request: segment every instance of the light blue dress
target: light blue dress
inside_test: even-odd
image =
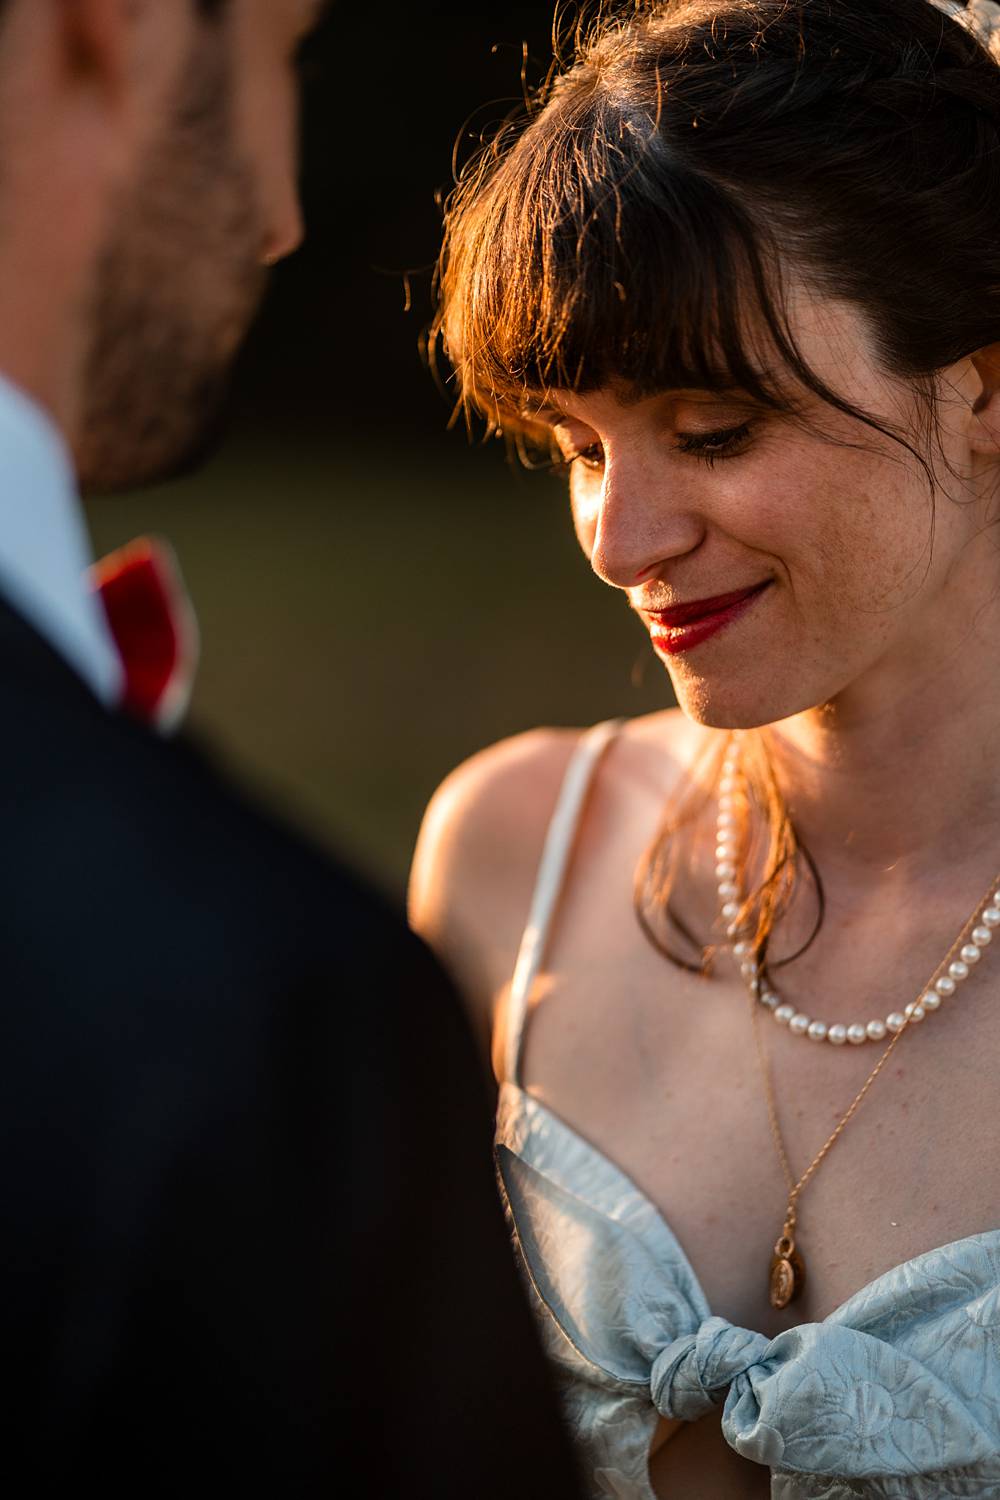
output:
[[[496,1143],[498,1174],[515,1245],[557,1377],[591,1497],[649,1500],[648,1449],[660,1416],[693,1421],[722,1403],[724,1437],[738,1453],[771,1469],[771,1500],[997,1500],[1000,1495],[1000,1230],[960,1240],[900,1265],[858,1292],[826,1319],[787,1330],[773,1340],[712,1315],[699,1282],[667,1223],[635,1184],[607,1158],[520,1086],[520,1055],[527,1005],[593,770],[617,725],[588,732],[571,762],[546,843],[532,910],[513,981],[505,1076],[501,1090]]]

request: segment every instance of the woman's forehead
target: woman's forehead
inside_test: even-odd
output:
[[[553,428],[575,422],[594,427],[649,420],[668,423],[701,407],[715,414],[732,415],[733,421],[762,407],[758,390],[737,383],[720,367],[717,377],[706,383],[640,388],[615,378],[583,388],[563,386],[524,392],[515,418],[530,425]],[[803,287],[798,289],[787,305],[787,326],[795,348],[809,372],[846,403],[857,403],[896,419],[904,413],[905,399],[900,380],[887,374],[877,360],[875,343],[864,314],[844,299],[832,299]],[[768,362],[754,365],[755,385],[777,397],[774,404],[799,416],[814,415],[823,407],[825,423],[835,416],[825,401],[788,366],[772,346]]]

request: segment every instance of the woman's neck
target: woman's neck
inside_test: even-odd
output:
[[[992,681],[990,645],[976,639],[920,674],[893,683],[890,673],[878,674],[828,704],[779,723],[767,731],[775,770],[798,833],[824,869],[849,871],[855,880],[879,879],[891,871],[906,883],[942,874],[943,865],[982,860],[992,850],[1000,871],[1000,694]]]

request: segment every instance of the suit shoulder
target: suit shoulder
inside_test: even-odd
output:
[[[0,749],[0,790],[9,860],[7,880],[15,880],[23,925],[42,927],[55,910],[69,940],[87,952],[83,933],[138,951],[191,950],[206,981],[225,972],[244,981],[255,963],[259,974],[283,970],[287,975],[335,957],[345,971],[355,952],[393,950],[408,941],[404,920],[382,896],[288,822],[264,808],[197,745],[158,740],[139,727],[116,718],[68,709],[63,716],[25,713]]]

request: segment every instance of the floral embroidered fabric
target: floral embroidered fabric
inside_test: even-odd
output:
[[[864,1288],[823,1321],[788,1330],[772,1340],[712,1316],[697,1278],[669,1227],[639,1188],[595,1148],[516,1084],[502,1086],[496,1143],[498,1174],[513,1233],[594,1500],[651,1500],[647,1453],[659,1416],[694,1420],[721,1403],[725,1438],[738,1453],[771,1469],[773,1500],[986,1500],[1000,1496],[1000,1230],[960,1240],[901,1265]]]
[[[505,1069],[497,1116],[496,1156],[501,1196],[593,1500],[654,1500],[648,1477],[649,1447],[660,1416],[694,1421],[718,1404],[723,1408],[722,1431],[735,1451],[771,1470],[772,1500],[995,1500],[1000,1496],[1000,1229],[961,1240],[906,1262],[862,1289],[822,1322],[799,1325],[772,1340],[713,1315],[697,1278],[668,1223],[632,1180],[522,1086],[521,1055],[529,1004],[596,769],[621,727],[612,721],[585,732],[571,760],[549,828],[508,1003]]]

